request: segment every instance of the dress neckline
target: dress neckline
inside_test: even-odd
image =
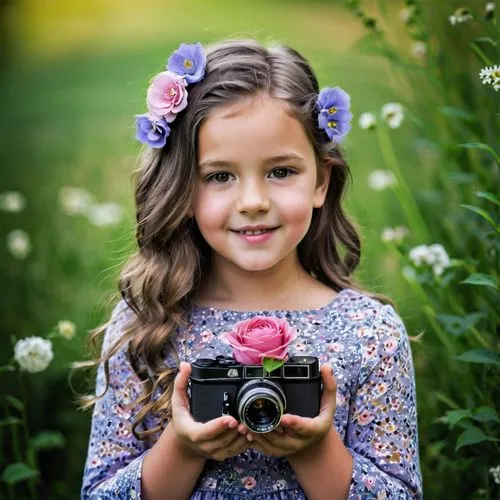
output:
[[[317,308],[307,309],[269,309],[253,311],[245,310],[228,309],[209,306],[195,305],[192,306],[192,312],[204,312],[212,314],[218,313],[221,314],[252,315],[263,315],[286,314],[296,314],[303,315],[319,313],[332,307],[342,300],[344,296],[348,294],[348,292],[353,291],[349,288],[344,288],[337,293],[337,295],[326,304]]]

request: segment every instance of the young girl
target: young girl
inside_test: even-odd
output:
[[[320,90],[313,69],[297,51],[285,46],[264,47],[252,40],[227,41],[208,47],[184,43],[169,57],[167,68],[152,79],[147,94],[148,113],[136,116],[137,138],[146,145],[136,179],[137,237],[139,249],[124,268],[119,283],[123,299],[117,304],[106,327],[98,371],[88,455],[83,479],[82,498],[119,498],[215,500],[249,498],[264,500],[313,499],[421,498],[414,372],[408,336],[402,321],[389,301],[363,292],[351,277],[360,260],[360,238],[341,205],[350,171],[339,150],[339,142],[350,129],[349,95],[338,87]],[[312,419],[284,413],[278,428],[264,435],[252,432],[230,415],[199,423],[190,415],[187,388],[192,361],[232,354],[222,335],[238,322],[257,316],[284,318],[299,332],[288,352],[319,357],[323,387],[320,414]]]

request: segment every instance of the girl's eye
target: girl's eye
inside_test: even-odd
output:
[[[226,183],[229,179],[230,173],[228,172],[220,171],[209,175],[205,178],[205,182]],[[275,176],[275,178],[282,179],[294,174],[295,172],[294,170],[288,167],[277,167],[271,171]]]
[[[278,167],[274,169],[273,170],[272,172],[276,174],[276,178],[285,178],[289,176],[289,175],[286,174],[294,174],[295,172],[291,168],[287,167]]]
[[[206,182],[210,182],[214,181],[218,183],[223,183],[227,180],[227,176],[230,175],[228,172],[215,172],[215,173],[208,175],[205,179]]]

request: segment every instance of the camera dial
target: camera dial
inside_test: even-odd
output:
[[[199,358],[193,363],[200,367],[211,367],[216,365],[216,360],[209,358]]]

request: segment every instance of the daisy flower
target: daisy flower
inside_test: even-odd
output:
[[[468,9],[464,7],[460,7],[450,16],[449,17],[449,22],[453,25],[464,23],[472,19],[473,18],[469,10],[470,9]]]
[[[369,112],[365,112],[360,115],[359,120],[359,125],[362,129],[366,129],[370,130],[375,128],[377,120],[376,116],[372,113]]]
[[[494,66],[482,68],[479,74],[479,76],[483,84],[488,84],[492,85],[496,92],[500,89],[500,65],[494,65]]]
[[[404,109],[402,105],[398,103],[387,103],[382,107],[381,112],[381,116],[384,121],[386,121],[390,128],[399,128],[404,119]]]

